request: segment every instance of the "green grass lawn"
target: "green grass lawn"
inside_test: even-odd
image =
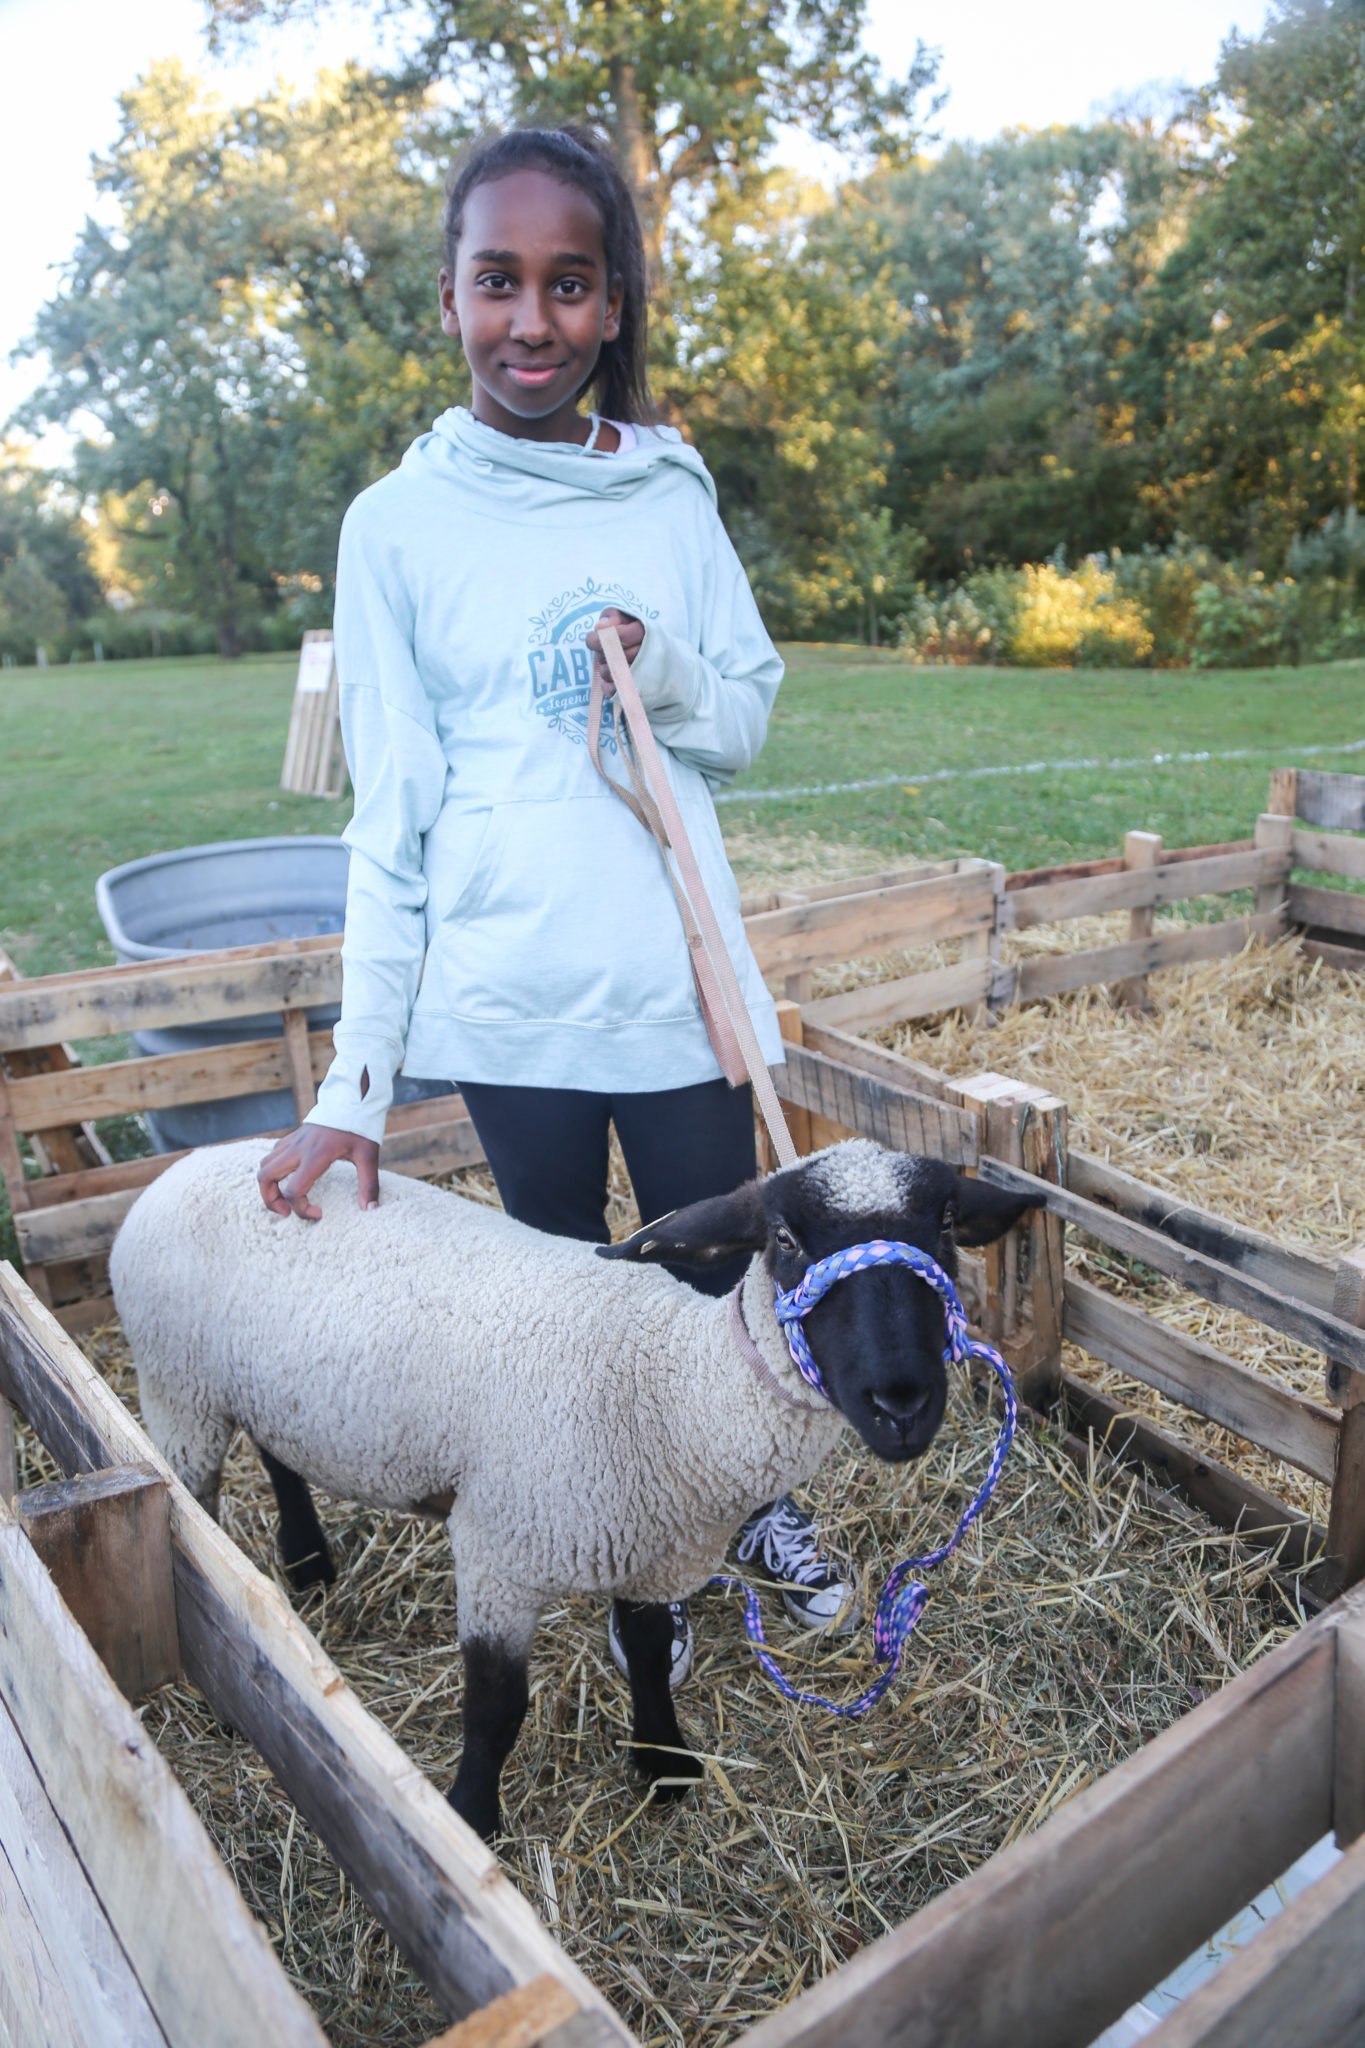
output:
[[[746,841],[796,833],[874,854],[975,852],[1015,867],[1113,852],[1131,826],[1161,832],[1171,845],[1246,835],[1263,804],[1269,767],[1282,763],[1365,768],[1365,756],[1300,755],[1304,747],[1342,748],[1365,737],[1365,663],[1237,673],[1049,672],[920,669],[858,648],[794,647],[765,751],[721,814],[727,832]],[[296,663],[293,657],[258,657],[227,665],[207,658],[7,672],[0,676],[0,941],[27,974],[61,971],[112,958],[94,910],[94,879],[105,868],[142,854],[213,839],[340,830],[350,805],[285,795],[278,787]],[[984,780],[917,781],[944,771],[1052,760],[1141,758],[1145,765]],[[743,793],[888,777],[905,778],[876,789],[746,803]],[[1247,760],[1152,765],[1152,754],[1253,749]]]

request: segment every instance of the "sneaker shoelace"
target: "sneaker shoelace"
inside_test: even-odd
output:
[[[757,1526],[745,1532],[738,1547],[738,1557],[742,1562],[751,1563],[761,1548],[765,1565],[775,1579],[788,1583],[822,1587],[830,1584],[835,1576],[828,1563],[819,1553],[815,1525],[803,1514],[785,1502]]]

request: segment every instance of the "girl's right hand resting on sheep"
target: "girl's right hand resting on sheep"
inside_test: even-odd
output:
[[[307,1198],[312,1187],[331,1166],[342,1160],[352,1160],[357,1172],[359,1205],[363,1209],[378,1208],[380,1146],[373,1140],[339,1129],[309,1122],[281,1139],[263,1161],[258,1173],[258,1187],[267,1208],[282,1216],[293,1214],[303,1220],[321,1220],[322,1210]]]

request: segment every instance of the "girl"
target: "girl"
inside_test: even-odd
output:
[[[598,622],[616,624],[670,775],[767,1059],[784,1057],[774,1011],[747,942],[710,795],[756,755],[783,670],[716,512],[714,487],[701,460],[674,430],[651,425],[645,368],[645,266],[637,216],[614,160],[588,131],[509,131],[469,156],[449,192],[439,289],[442,332],[461,342],[472,376],[472,407],[448,410],[347,512],[340,540],[335,619],[344,737],[355,793],[336,1056],[305,1125],[275,1146],[259,1173],[262,1196],[275,1212],[317,1220],[309,1189],[339,1159],[355,1164],[362,1208],[377,1206],[379,1149],[396,1071],[453,1081],[463,1095],[507,1211],[539,1230],[605,1243],[609,1126],[614,1123],[644,1217],[732,1190],[756,1171],[750,1091],[724,1082],[703,1025],[677,910],[656,847],[597,775],[584,742]],[[817,1628],[849,1614],[850,1590],[818,1553],[811,1520],[785,1498],[746,1525],[740,1555],[763,1555],[795,1618]],[[673,1614],[673,1683],[691,1667],[691,1629],[683,1604]],[[737,1284],[736,1269],[678,1275],[719,1294]],[[601,410],[583,417],[578,402],[591,389]],[[623,1670],[617,1608],[610,1643]]]

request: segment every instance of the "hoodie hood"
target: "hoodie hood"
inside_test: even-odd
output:
[[[477,420],[467,408],[453,406],[437,418],[430,432],[419,437],[406,452],[401,465],[477,486],[479,493],[503,492],[524,502],[529,495],[547,507],[567,492],[580,501],[584,492],[606,500],[624,500],[663,481],[677,481],[679,471],[691,476],[715,504],[715,486],[700,455],[671,427],[636,425],[636,447],[609,455],[587,454],[579,444],[541,441],[509,436]]]

